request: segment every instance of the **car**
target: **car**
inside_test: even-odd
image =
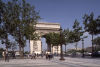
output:
[[[20,53],[19,52],[15,52],[15,56],[18,57],[20,56]]]
[[[92,57],[100,57],[100,51],[96,51],[98,52],[93,52]]]
[[[89,52],[85,52],[84,55],[87,56],[91,56],[93,54]]]

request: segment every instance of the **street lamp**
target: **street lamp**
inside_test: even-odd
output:
[[[60,55],[60,59],[58,60],[65,60],[63,56],[62,44],[62,40],[61,42],[63,36],[62,35],[62,28],[60,28],[60,51],[61,49]]]

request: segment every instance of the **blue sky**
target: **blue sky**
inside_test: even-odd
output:
[[[94,12],[95,16],[96,16],[100,15],[100,0],[25,0],[30,3],[30,4],[35,6],[37,11],[39,11],[40,14],[39,14],[42,19],[39,21],[47,22],[60,23],[63,28],[72,28],[73,23],[75,19],[78,19],[79,22],[82,23],[82,15],[83,17],[85,13],[90,14],[92,12]]]
[[[44,18],[38,21],[45,22],[56,23],[60,23],[62,28],[65,29],[67,28],[72,29],[72,26],[76,18],[78,21],[79,21],[81,26],[84,26],[82,25],[83,21],[82,16],[83,18],[84,14],[91,14],[89,13],[94,12],[95,18],[99,15],[100,15],[100,0],[25,0],[30,3],[30,4],[35,6],[36,11],[39,11],[39,14],[41,18]],[[91,36],[87,34],[89,33],[86,33],[84,34],[89,36],[87,37],[89,38],[85,39],[85,47],[91,46]],[[74,44],[73,45],[69,45],[67,46],[68,50],[70,48],[74,48]],[[81,48],[81,43],[80,41],[78,47]],[[44,41],[45,43],[45,39],[43,39],[43,44],[45,44]]]
[[[83,25],[82,26],[83,20],[82,18],[86,12],[86,14],[91,14],[89,13],[94,12],[95,18],[99,15],[100,15],[100,0],[25,0],[32,5],[36,6],[35,7],[35,10],[40,12],[39,13],[39,14],[42,19],[38,21],[43,22],[56,23],[60,23],[62,28],[65,29],[67,28],[72,29],[72,26],[76,18],[80,23],[82,27]],[[91,46],[91,36],[86,33],[84,34],[89,36],[87,37],[89,38],[85,39],[85,47],[90,46]],[[74,48],[74,46],[68,45],[67,48]],[[81,42],[80,41],[78,47],[82,48],[81,47]],[[45,39],[42,39],[43,43],[44,45],[45,43]],[[29,50],[28,46],[27,45],[26,50]]]

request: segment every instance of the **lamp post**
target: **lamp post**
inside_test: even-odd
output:
[[[60,55],[60,59],[58,60],[65,60],[63,56],[62,44],[62,40],[61,42],[62,38],[62,28],[60,28],[60,51],[61,49]]]

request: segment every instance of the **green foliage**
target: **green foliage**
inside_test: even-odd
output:
[[[22,47],[23,49],[26,45],[26,40],[34,39],[36,40],[38,38],[36,33],[34,33],[35,31],[35,27],[37,20],[41,17],[38,15],[39,13],[35,11],[35,7],[33,6],[32,6],[24,0],[10,0],[6,2],[4,2],[1,0],[0,1],[0,35],[1,33],[0,38],[1,39],[3,43],[5,43],[7,49],[9,45],[13,43],[8,43],[10,42],[8,38],[9,36],[10,35],[14,37],[16,42],[18,43],[20,47],[20,52]]]
[[[46,42],[49,44],[58,45],[59,44],[60,34],[56,33],[49,33],[45,35],[42,37],[46,38]]]
[[[60,41],[60,34],[58,33],[52,33],[51,40],[51,44],[54,46],[58,46]]]
[[[69,43],[72,43],[77,42],[81,40],[81,36],[83,35],[82,27],[78,25],[80,24],[79,23],[76,19],[73,26],[73,31],[69,31],[69,33],[68,37]]]
[[[85,31],[86,31],[93,35],[95,34],[99,34],[98,33],[100,30],[100,26],[97,25],[100,24],[99,17],[98,19],[94,19],[94,15],[93,12],[89,15],[85,14],[83,18],[84,19],[84,23],[83,21]],[[97,21],[98,21],[98,22],[97,23]]]
[[[88,33],[92,35],[92,54],[94,52],[93,39],[93,35],[95,35],[100,34],[100,17],[99,16],[95,19],[94,20],[94,16],[93,12],[89,15],[85,14],[83,18],[84,20],[83,25],[84,23],[84,28],[86,32],[90,32]]]
[[[46,37],[46,44],[47,42],[49,49],[48,47],[48,51],[51,51],[51,44],[53,48],[53,46],[58,46],[60,43],[60,35],[61,34],[57,33],[52,32],[54,33],[49,33],[43,36],[45,39]]]
[[[100,34],[100,15],[96,18],[97,28],[97,33]]]
[[[30,52],[26,51],[25,50],[24,54],[30,54]]]
[[[0,48],[0,52],[4,51],[4,49],[2,48]]]
[[[100,45],[100,37],[96,37],[98,38],[93,39],[93,43],[97,45]]]
[[[73,26],[73,35],[72,33],[73,37],[73,42],[77,42],[81,40],[81,38],[80,38],[83,34],[82,28],[83,27],[79,26],[79,23],[76,19]]]
[[[63,33],[65,40],[65,44],[68,43],[70,43],[69,34],[70,36],[70,30],[68,29],[64,29]]]

